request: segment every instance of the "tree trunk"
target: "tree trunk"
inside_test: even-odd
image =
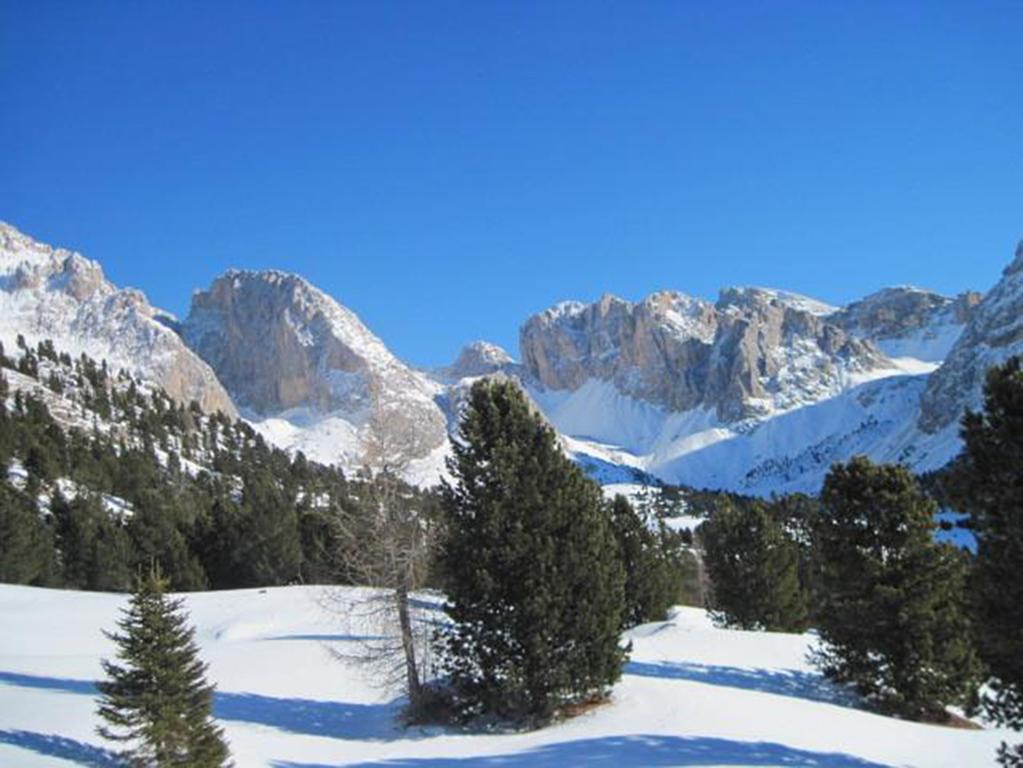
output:
[[[397,606],[403,652],[405,657],[407,688],[410,703],[415,704],[419,698],[421,687],[416,660],[415,646],[410,612],[408,591],[403,587],[395,589],[395,598]]]

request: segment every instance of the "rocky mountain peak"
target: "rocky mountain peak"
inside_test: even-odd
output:
[[[1013,262],[1004,270],[1002,278],[984,297],[969,310],[967,323],[941,367],[930,377],[921,404],[920,426],[927,434],[955,426],[966,408],[979,409],[982,403],[982,389],[987,370],[1014,355],[1023,354],[1023,251],[1018,246]]]
[[[965,292],[954,298],[911,286],[896,286],[882,289],[833,313],[828,320],[854,336],[872,341],[892,358],[911,357],[925,362],[940,363],[949,353],[980,299],[980,293]]]
[[[333,445],[312,446],[318,459],[352,464],[361,461],[368,440],[379,438],[395,441],[415,432],[414,455],[418,458],[442,445],[446,432],[446,419],[435,401],[439,386],[401,362],[352,312],[300,276],[283,272],[231,270],[215,280],[207,290],[194,292],[191,307],[180,331],[191,348],[212,366],[237,403],[260,419],[279,417],[297,424],[320,424],[328,432],[334,428]],[[332,450],[345,454],[325,455]]]
[[[185,404],[195,400],[206,410],[235,413],[234,405],[210,368],[193,354],[172,329],[158,319],[160,313],[151,306],[142,291],[118,288],[107,280],[99,263],[72,251],[39,243],[8,224],[0,224],[0,340],[9,345],[21,333],[31,345],[50,338],[58,349],[76,355],[83,352],[96,359],[106,359],[113,369],[124,368],[137,377],[161,385],[172,397]]]
[[[1005,274],[1015,273],[1023,270],[1023,240],[1020,240],[1016,248],[1013,261],[1005,268]]]
[[[822,304],[795,295],[764,289],[735,288],[723,291],[717,305],[670,290],[653,294],[637,304],[606,296],[591,305],[567,303],[529,318],[520,331],[521,358],[529,376],[546,389],[575,391],[591,380],[610,382],[619,393],[675,412],[697,408],[712,409],[722,421],[733,422],[814,400],[840,390],[848,373],[885,366],[884,356],[869,343],[851,337],[821,317]]]
[[[438,373],[442,379],[456,381],[466,378],[489,375],[502,370],[515,364],[513,358],[501,347],[485,341],[477,340],[463,347],[455,361],[449,366],[440,369]]]

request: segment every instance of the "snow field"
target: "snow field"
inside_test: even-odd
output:
[[[531,733],[474,733],[434,728],[401,730],[394,724],[401,702],[374,684],[365,669],[332,658],[325,646],[352,647],[371,629],[352,613],[331,614],[324,610],[324,587],[291,587],[190,594],[185,597],[212,678],[218,685],[216,712],[229,738],[238,767],[321,768],[328,766],[476,767],[561,766],[795,766],[839,768],[926,766],[957,768],[993,765],[996,745],[1013,735],[994,730],[971,731],[900,721],[863,711],[819,676],[805,661],[812,637],[715,629],[701,610],[677,609],[669,621],[645,625],[628,633],[633,656],[609,703],[571,720]],[[99,660],[113,652],[100,630],[113,628],[123,596],[0,585],[0,765],[5,766],[115,765],[95,729],[93,681],[101,675]],[[341,605],[350,604],[366,591],[341,590]]]

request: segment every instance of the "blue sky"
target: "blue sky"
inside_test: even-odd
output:
[[[606,290],[633,300],[665,287],[711,298],[726,284],[755,284],[786,288],[840,304],[888,284],[913,283],[948,292],[991,286],[1023,232],[1023,3],[1015,2],[444,2],[0,2],[0,217],[41,240],[75,248],[101,261],[116,283],[141,287],[155,304],[184,314],[191,293],[230,266],[298,271],[356,311],[400,355],[420,365],[444,364],[465,341],[484,337],[516,350],[518,325],[530,314],[564,298],[594,299]]]

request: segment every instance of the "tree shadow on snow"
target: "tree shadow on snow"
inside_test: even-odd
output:
[[[474,768],[558,768],[584,765],[590,768],[618,768],[625,765],[658,766],[782,766],[786,768],[891,768],[846,754],[808,751],[768,742],[745,742],[714,738],[636,735],[588,739],[549,745],[513,754],[455,758],[410,758],[348,765],[348,768]],[[340,768],[334,766],[289,762],[273,762],[274,768]]]
[[[399,699],[386,704],[368,704],[274,697],[251,693],[218,692],[214,700],[214,714],[217,719],[258,724],[297,734],[337,738],[379,741],[418,738],[418,732],[402,730],[397,721],[404,700]],[[55,678],[0,671],[0,684],[94,696],[98,694],[94,682],[87,680]]]
[[[623,670],[623,674],[666,679],[678,679],[707,684],[760,692],[859,709],[862,705],[857,696],[850,690],[832,683],[820,674],[793,670],[749,669],[735,667],[672,662],[649,663],[641,662],[629,662]]]
[[[311,641],[328,643],[343,642],[373,642],[388,639],[382,636],[373,635],[331,634],[291,634],[289,635],[279,635],[262,638],[263,642],[286,641]]]
[[[118,768],[123,765],[114,752],[83,742],[53,734],[45,734],[36,732],[16,730],[0,730],[0,744],[9,744],[42,755],[72,761],[76,764],[93,768]]]

